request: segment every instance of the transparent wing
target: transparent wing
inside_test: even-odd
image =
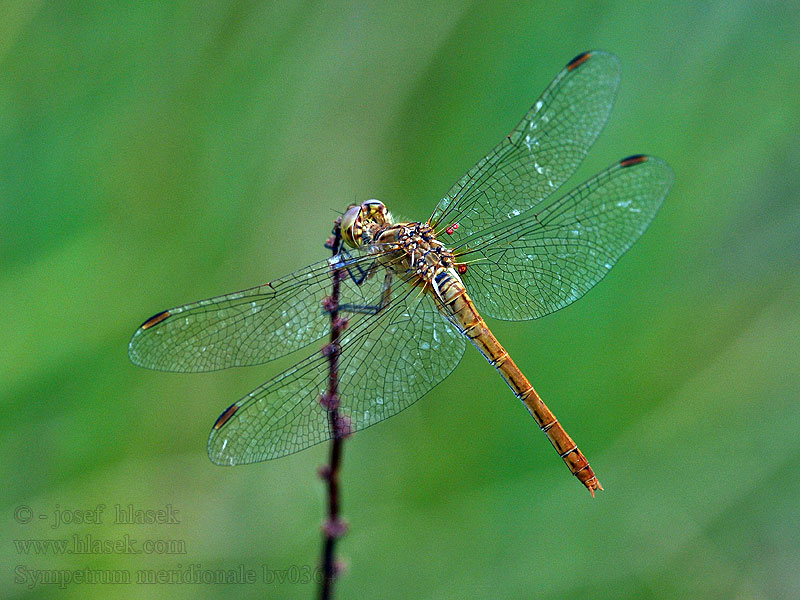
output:
[[[439,234],[451,224],[458,223],[458,228],[451,231],[451,239],[456,243],[494,223],[519,215],[522,211],[535,206],[548,197],[575,172],[608,119],[619,82],[620,69],[618,59],[613,55],[599,50],[580,54],[562,70],[509,136],[471,169],[448,193],[439,203],[429,221]]]
[[[236,366],[260,364],[288,354],[328,334],[330,330],[329,314],[322,309],[321,302],[331,291],[332,274],[330,260],[324,260],[264,285],[170,309],[148,319],[134,334],[129,344],[129,357],[134,364],[155,370],[189,372],[210,371]],[[346,258],[348,276],[341,282],[341,303],[372,306],[380,301],[384,278],[382,273],[375,273],[358,285],[357,280],[366,276],[376,257],[367,255]]]
[[[452,372],[462,357],[465,345],[464,337],[439,313],[430,295],[397,281],[392,294],[399,294],[387,309],[349,326],[345,331],[341,346],[339,379],[340,409],[353,431],[360,430],[396,414],[416,401]],[[211,431],[208,443],[208,453],[213,462],[224,465],[258,462],[290,454],[332,438],[327,413],[318,400],[328,388],[329,359],[318,352],[284,372],[238,401],[224,412]]]
[[[672,184],[672,171],[666,163],[657,158],[638,155],[622,160],[539,212],[529,211],[492,229],[467,238],[454,248],[458,260],[469,265],[462,278],[472,299],[481,312],[500,319],[515,320],[537,318],[555,311],[578,299],[603,278],[619,258],[647,229]]]

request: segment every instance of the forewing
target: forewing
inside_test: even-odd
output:
[[[457,182],[440,202],[429,220],[438,233],[456,222],[459,228],[448,231],[454,244],[490,225],[511,218],[536,205],[548,197],[575,172],[608,119],[619,82],[620,65],[614,55],[599,50],[580,54],[562,70],[509,136],[498,145]]]
[[[339,381],[340,411],[352,431],[364,429],[405,409],[445,378],[458,364],[465,347],[464,337],[438,312],[430,295],[396,281],[393,293],[395,297],[388,309],[349,325],[342,338],[339,362]],[[264,461],[296,452],[331,438],[327,412],[318,400],[328,387],[329,365],[327,357],[318,352],[269,381],[228,408],[217,421],[209,437],[208,450],[211,460],[217,464],[230,465]]]
[[[537,213],[531,210],[484,233],[465,239],[454,249],[458,261],[469,265],[462,278],[470,295],[481,312],[498,319],[515,320],[537,318],[555,311],[575,301],[601,280],[621,256],[647,229],[672,184],[672,171],[666,163],[657,158],[638,155],[620,161]]]
[[[211,371],[236,366],[260,364],[290,353],[328,334],[329,330],[329,315],[322,308],[322,300],[331,293],[332,272],[330,260],[324,260],[264,285],[170,309],[148,319],[134,334],[129,344],[129,357],[134,364],[155,370],[189,372]],[[384,278],[382,272],[376,273],[358,286],[355,279],[363,277],[375,261],[375,257],[367,255],[346,258],[347,274],[341,285],[341,302],[368,306],[379,301]]]

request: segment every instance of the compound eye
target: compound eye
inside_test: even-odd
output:
[[[341,226],[341,230],[342,238],[349,247],[356,248],[361,245],[361,240],[362,230],[360,217],[362,208],[358,205],[349,208],[342,217]]]
[[[382,224],[386,223],[386,217],[387,213],[385,205],[377,199],[371,199],[362,203],[362,207],[364,208],[366,217],[378,223]]]

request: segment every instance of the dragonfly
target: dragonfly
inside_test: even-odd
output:
[[[540,318],[569,305],[595,286],[650,225],[674,181],[671,169],[663,160],[643,154],[626,157],[565,194],[556,191],[574,174],[608,119],[620,80],[619,61],[613,54],[599,50],[582,53],[568,62],[509,135],[455,183],[424,222],[395,222],[386,206],[376,199],[350,205],[338,221],[342,243],[335,255],[257,287],[172,308],[147,319],[132,335],[128,355],[135,365],[162,371],[200,372],[265,363],[307,347],[330,334],[332,309],[346,321],[338,343],[338,392],[335,404],[349,433],[369,427],[404,410],[446,378],[457,366],[469,341],[499,373],[534,418],[572,474],[593,494],[603,488],[585,456],[491,331],[483,317],[514,321]],[[279,458],[336,437],[329,415],[329,352],[316,351],[229,406],[214,423],[206,446],[211,460],[218,465],[237,465]],[[338,279],[338,304],[330,307],[332,277]]]

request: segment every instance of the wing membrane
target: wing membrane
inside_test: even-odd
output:
[[[603,278],[620,257],[649,226],[672,184],[672,171],[666,163],[654,157],[634,156],[617,163],[536,214],[531,210],[490,230],[467,238],[454,248],[459,260],[468,264],[468,270],[462,277],[473,301],[482,312],[498,319],[520,320],[540,317],[555,311],[578,299]]]
[[[440,202],[429,221],[439,231],[456,221],[460,226],[451,233],[454,244],[496,222],[511,218],[536,205],[548,197],[575,172],[608,119],[619,82],[619,63],[614,55],[599,50],[579,55],[561,71],[509,136],[498,145],[457,182]]]
[[[332,278],[330,261],[324,260],[264,285],[170,309],[149,319],[134,334],[129,345],[129,356],[134,364],[155,370],[189,372],[211,371],[236,366],[260,364],[283,356],[327,335],[330,330],[329,316],[322,308],[321,301],[330,294]],[[373,305],[380,301],[384,275],[377,273],[358,286],[350,275],[341,284],[341,302],[359,305]],[[374,262],[375,256],[356,256],[345,260],[349,271],[355,277],[363,276]]]
[[[364,429],[405,409],[435,386],[453,370],[463,356],[465,338],[439,313],[430,295],[398,281],[397,296],[386,310],[349,325],[342,338],[339,365],[340,409],[353,431]],[[216,464],[231,465],[264,461],[296,452],[331,438],[326,410],[319,403],[320,395],[328,389],[328,358],[318,352],[259,387],[226,410],[211,432],[208,443],[208,455]]]

